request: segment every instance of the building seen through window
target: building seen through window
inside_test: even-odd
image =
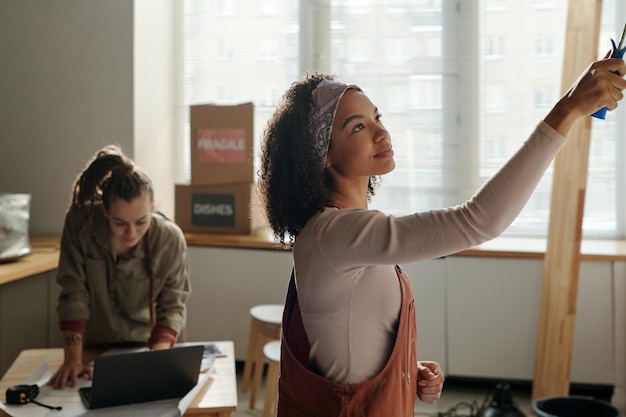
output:
[[[560,96],[568,1],[564,0],[535,1],[357,0],[330,0],[329,44],[330,70],[341,81],[360,85],[378,107],[392,136],[397,169],[384,177],[370,206],[397,216],[462,203],[511,156]],[[255,103],[255,139],[259,138],[280,97],[292,82],[300,79],[300,2],[292,0],[263,0],[253,3],[231,0],[210,1],[184,0],[180,30],[179,141],[182,151],[178,181],[189,180],[187,105],[208,103],[225,104]],[[624,236],[624,148],[626,124],[623,108],[593,122],[583,236],[608,238]],[[546,236],[548,225],[553,171],[549,169],[525,209],[504,235],[515,236]],[[621,0],[604,0],[599,55],[610,49],[610,40],[620,36],[626,16]],[[313,36],[329,35],[315,32]]]

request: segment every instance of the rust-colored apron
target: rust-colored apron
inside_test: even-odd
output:
[[[416,326],[414,299],[412,286],[406,274],[396,265],[396,271],[402,291],[402,301],[397,335],[392,353],[383,369],[374,377],[362,383],[351,385],[343,385],[335,383],[314,372],[309,361],[310,346],[302,323],[293,271],[290,281],[283,316],[283,331],[281,348],[278,409],[277,416],[282,417],[412,417],[414,413],[414,405],[417,389]]]

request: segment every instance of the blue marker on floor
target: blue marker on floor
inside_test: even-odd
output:
[[[615,42],[612,38],[611,40],[613,51],[610,58],[623,58],[626,51],[626,46],[622,48],[623,43],[626,32],[626,24],[622,34],[618,45],[616,46]],[[592,116],[601,119],[605,119],[608,108],[604,107],[592,114]]]

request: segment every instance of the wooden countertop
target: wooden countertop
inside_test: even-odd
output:
[[[59,257],[60,235],[36,235],[30,237],[30,244],[33,250],[31,254],[27,255],[16,260],[4,263],[0,263],[0,285],[6,284],[26,277],[56,269],[58,265]]]
[[[261,249],[284,250],[291,250],[287,247],[283,247],[278,243],[274,241],[272,236],[269,233],[265,232],[252,235],[218,234],[196,233],[184,233],[186,241],[189,246],[210,246],[249,249]]]
[[[536,238],[521,238],[499,237],[481,245],[459,252],[451,256],[514,258],[529,258],[542,259],[545,254],[548,240]],[[290,250],[290,247],[283,247],[273,240],[273,236],[269,232],[258,232],[254,235],[240,235],[193,233],[185,233],[187,244],[191,246],[226,247],[231,248],[254,249]],[[626,240],[606,240],[586,239],[581,244],[581,259],[589,261],[626,261]]]
[[[29,238],[34,252],[15,261],[0,264],[0,286],[20,279],[57,268],[59,257],[60,235],[34,235]],[[546,239],[514,238],[500,237],[481,245],[462,251],[453,256],[543,259],[546,249]],[[262,232],[252,235],[185,233],[185,237],[189,246],[223,247],[245,249],[286,250],[291,250],[276,243],[270,233]],[[626,240],[589,240],[582,241],[581,248],[581,259],[589,261],[626,261]]]

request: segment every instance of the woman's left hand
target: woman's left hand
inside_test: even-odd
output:
[[[172,343],[169,341],[156,341],[158,342],[154,343],[150,346],[150,350],[163,350],[168,349],[172,347]]]
[[[426,403],[432,404],[440,398],[443,389],[444,377],[443,373],[438,363],[433,361],[418,361],[418,380],[417,395],[420,400]]]

